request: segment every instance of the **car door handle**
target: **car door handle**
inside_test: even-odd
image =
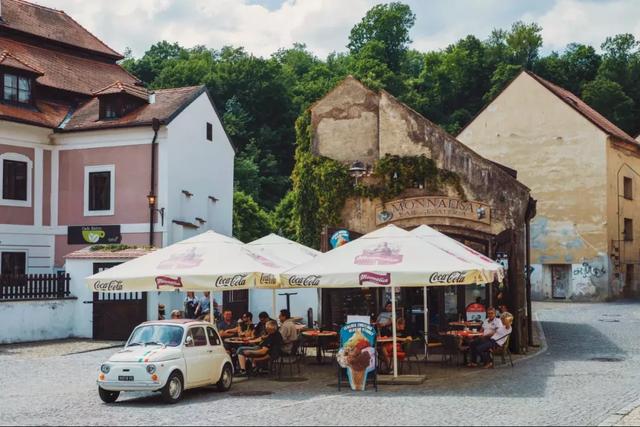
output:
[[[210,353],[213,353],[213,350],[209,350],[206,352]]]

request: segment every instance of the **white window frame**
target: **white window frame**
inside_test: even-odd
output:
[[[29,274],[29,254],[28,250],[22,249],[6,249],[1,251],[0,252],[0,274],[2,274],[1,267],[2,267],[1,262],[2,262],[1,258],[3,253],[24,253],[25,255],[25,267],[24,265],[25,274]]]
[[[113,216],[115,211],[115,165],[103,165],[85,166],[84,171],[84,216]],[[89,174],[95,172],[110,172],[110,209],[108,210],[93,211],[89,210]]]
[[[11,152],[0,154],[0,205],[4,206],[27,207],[32,207],[33,168],[33,161],[25,155]],[[4,199],[3,183],[4,171],[4,160],[17,161],[27,163],[27,201],[8,199]]]

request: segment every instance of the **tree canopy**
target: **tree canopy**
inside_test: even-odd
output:
[[[235,163],[235,182],[237,202],[255,214],[251,222],[256,225],[241,230],[242,237],[274,227],[291,237],[290,212],[293,204],[291,176],[295,162],[296,118],[350,73],[373,89],[385,89],[417,111],[454,134],[464,127],[481,108],[489,102],[523,69],[528,69],[576,94],[633,137],[640,132],[640,43],[632,34],[619,34],[606,38],[598,50],[591,46],[573,43],[561,51],[542,54],[542,29],[537,23],[515,22],[509,29],[496,29],[483,39],[469,35],[440,50],[423,52],[411,48],[410,31],[417,19],[408,5],[394,2],[373,6],[353,28],[346,43],[347,51],[330,54],[327,58],[318,58],[301,43],[282,49],[265,58],[250,54],[241,47],[227,46],[217,50],[201,46],[188,48],[166,41],[156,43],[140,58],[127,57],[121,64],[153,89],[203,84],[209,89],[228,133],[238,148]]]

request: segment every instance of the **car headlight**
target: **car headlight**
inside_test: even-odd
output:
[[[102,373],[107,374],[110,372],[110,366],[106,364],[102,364],[104,365],[101,365],[100,369]]]
[[[154,374],[156,371],[156,366],[153,364],[149,364],[148,366],[147,364],[146,370],[148,373],[149,374]]]

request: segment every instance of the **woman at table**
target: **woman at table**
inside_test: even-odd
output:
[[[496,331],[490,335],[489,339],[481,341],[477,340],[471,343],[470,347],[471,355],[471,362],[467,365],[470,367],[477,367],[476,361],[479,357],[484,368],[493,368],[493,363],[490,355],[490,351],[496,348],[502,347],[506,342],[512,331],[512,327],[513,315],[507,312],[502,314],[501,320],[502,321]]]
[[[392,341],[389,343],[383,343],[381,350],[382,360],[386,367],[388,372],[392,372],[393,345]],[[412,338],[406,334],[406,324],[405,319],[401,318],[397,320],[396,327],[396,337],[404,342],[406,341],[410,341]],[[404,359],[405,355],[402,347],[402,343],[398,342],[396,344],[397,352],[397,356],[399,361]]]

